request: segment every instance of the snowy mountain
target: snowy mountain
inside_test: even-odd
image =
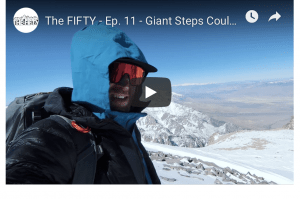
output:
[[[143,142],[143,143],[151,158],[162,184],[294,184],[294,130],[274,130],[272,131],[247,131],[232,133],[221,135],[214,135],[214,142],[206,147],[198,148],[189,148],[159,144],[155,143]]]
[[[294,116],[292,116],[290,122],[283,126],[283,128],[288,129],[294,130]]]
[[[146,112],[148,115],[145,117],[141,118],[137,121],[137,125],[141,133],[142,137],[142,141],[158,143],[176,146],[196,148],[206,146],[211,135],[215,133],[224,134],[238,131],[243,129],[237,126],[230,123],[227,123],[213,119],[202,113],[193,109],[177,103],[172,102],[168,107],[156,108],[147,108],[142,112]],[[173,98],[183,98],[184,96],[174,93],[173,94]]]

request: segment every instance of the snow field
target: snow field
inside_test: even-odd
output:
[[[204,161],[213,163],[222,168],[228,167],[237,171],[245,175],[254,180],[253,176],[262,177],[268,182],[272,181],[278,184],[294,184],[294,169],[293,165],[294,159],[293,140],[294,134],[294,130],[275,130],[273,131],[252,131],[226,134],[217,136],[214,144],[201,148],[188,148],[165,145],[154,143],[143,142],[143,144],[147,150],[156,152],[161,151],[166,154],[179,155],[177,156],[196,158]],[[223,184],[225,183],[215,176],[198,175],[191,173],[187,173],[184,171],[168,170],[164,170],[164,163],[154,160],[153,161],[159,176],[178,179],[172,183],[161,179],[164,184],[216,184],[214,180],[219,179]],[[236,179],[239,183],[241,180],[233,175],[228,174],[229,178]],[[188,178],[181,175],[190,175],[198,178],[188,177]],[[188,160],[183,157],[182,162],[188,162]],[[205,180],[199,180],[199,177]]]

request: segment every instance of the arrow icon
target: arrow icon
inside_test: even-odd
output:
[[[274,14],[269,18],[268,22],[273,19],[276,19],[276,22],[281,16],[276,10],[276,14]]]
[[[156,92],[157,94],[157,92],[150,88],[146,86],[145,87],[146,91],[145,92],[145,98],[147,98],[155,94]]]

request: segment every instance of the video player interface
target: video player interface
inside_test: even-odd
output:
[[[73,1],[17,1],[6,1],[6,96],[7,120],[11,122],[16,110],[27,112],[22,108],[10,108],[14,106],[21,106],[17,99],[26,104],[30,100],[42,100],[26,113],[32,122],[43,120],[47,116],[68,112],[67,119],[74,111],[80,115],[88,111],[76,112],[86,108],[93,117],[102,120],[109,118],[130,133],[129,137],[139,148],[134,148],[145,157],[139,143],[139,137],[150,159],[141,159],[140,165],[148,169],[131,168],[134,163],[133,159],[126,159],[124,165],[133,170],[133,174],[123,178],[127,180],[134,176],[135,181],[123,181],[116,175],[119,171],[113,170],[110,182],[119,179],[124,185],[128,182],[172,184],[294,184],[294,149],[294,39],[294,1],[277,0],[273,1],[236,1],[232,0],[220,1]],[[79,132],[89,132],[90,123],[82,123],[83,119],[74,124]],[[153,163],[158,177],[150,170],[149,162]],[[7,121],[6,125],[15,125]],[[57,108],[64,107],[63,111]],[[114,153],[121,154],[120,150]]]

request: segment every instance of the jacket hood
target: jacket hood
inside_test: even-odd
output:
[[[110,110],[109,95],[109,65],[116,60],[120,58],[131,58],[146,63],[147,62],[143,54],[136,44],[123,32],[117,28],[105,25],[102,23],[98,23],[84,28],[76,33],[75,34],[72,40],[71,51],[71,62],[73,86],[72,98],[72,102],[87,106],[96,115],[101,119],[109,117],[112,115],[126,118],[132,116],[132,117],[138,117],[146,115],[144,114],[137,116],[142,113],[123,113]]]

